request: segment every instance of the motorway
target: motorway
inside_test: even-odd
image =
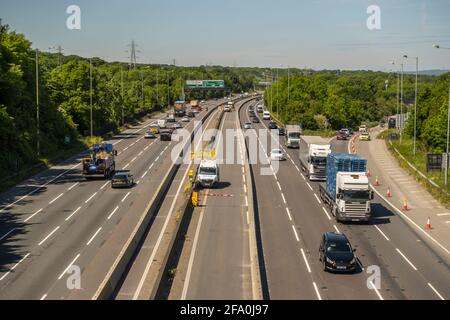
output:
[[[267,291],[264,296],[272,299],[450,299],[450,268],[440,257],[441,252],[427,246],[415,232],[380,199],[376,197],[373,202],[374,218],[370,224],[338,224],[324,207],[318,196],[318,184],[306,180],[300,169],[297,149],[288,150],[282,146],[288,157],[272,175],[260,175],[261,164],[253,165],[256,184],[258,209],[263,258],[261,262],[263,278],[267,278]],[[318,249],[322,233],[328,231],[338,231],[346,234],[354,247],[360,263],[360,270],[357,274],[346,275],[327,273],[323,271],[318,259]],[[376,289],[373,281],[369,280],[369,266],[379,266],[381,273],[381,287]],[[333,152],[348,152],[347,142],[332,140],[332,148]],[[241,124],[248,121],[248,107],[240,110]],[[254,128],[267,128],[266,123],[262,122]]]
[[[135,177],[136,185],[130,189],[111,189],[109,181],[99,180],[86,181],[80,174],[80,154],[59,166],[52,168],[21,184],[1,195],[0,224],[0,299],[63,299],[70,294],[66,284],[67,272],[73,271],[72,267],[77,266],[82,270],[101,248],[111,231],[120,221],[134,203],[139,203],[143,209],[155,190],[154,186],[158,184],[170,166],[170,151],[175,143],[156,140],[143,139],[144,130],[156,119],[153,118],[116,136],[110,141],[118,151],[115,168],[130,170]],[[186,125],[187,130],[193,130],[193,120]],[[215,101],[204,104],[210,107],[220,104]],[[206,111],[202,111],[196,118],[202,117]]]
[[[450,299],[450,269],[447,255],[438,247],[428,243],[380,198],[376,196],[372,203],[373,219],[369,224],[337,223],[319,199],[318,182],[309,182],[301,171],[297,149],[285,149],[283,139],[274,132],[266,136],[260,129],[267,129],[267,120],[253,125],[254,129],[245,130],[249,147],[259,149],[259,160],[251,163],[252,181],[248,181],[246,167],[242,160],[245,146],[241,141],[227,139],[226,130],[239,128],[249,121],[248,108],[257,104],[252,101],[236,104],[236,111],[224,113],[215,145],[220,160],[231,144],[234,156],[220,167],[221,183],[215,188],[200,190],[200,207],[195,208],[187,233],[177,272],[181,285],[172,288],[171,299],[254,299],[255,282],[261,281],[262,295],[265,299],[372,299],[376,300],[411,299]],[[143,133],[155,117],[114,137],[111,141],[119,152],[115,168],[131,170],[137,183],[132,189],[111,189],[109,181],[99,180],[86,181],[80,174],[80,154],[0,194],[0,299],[65,299],[69,297],[68,274],[77,266],[82,271],[91,263],[113,231],[130,210],[144,211],[157,186],[171,166],[171,152],[176,142],[143,139]],[[115,299],[143,299],[155,289],[150,286],[151,280],[162,266],[155,264],[155,256],[162,254],[168,222],[178,208],[181,188],[185,185],[191,163],[181,165],[155,218],[116,295]],[[360,268],[355,274],[336,274],[324,272],[317,255],[321,236],[326,230],[345,233],[356,250]],[[255,279],[251,269],[251,254],[250,230],[257,233],[260,279]],[[269,162],[269,151],[278,146],[278,138],[287,158],[286,162]],[[348,142],[331,139],[332,152],[348,152]],[[249,203],[254,208],[256,231],[250,229]],[[371,275],[374,267],[380,269],[380,287],[376,287],[376,281]],[[211,107],[221,104],[221,100],[205,104]],[[214,112],[205,127],[213,126]],[[194,129],[192,121],[184,126],[190,131]],[[196,118],[204,116],[204,110]]]

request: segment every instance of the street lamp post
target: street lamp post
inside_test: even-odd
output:
[[[36,108],[37,134],[37,155],[39,158],[40,154],[40,125],[39,120],[40,122],[39,115],[39,84],[38,86],[39,80],[39,66],[38,53],[38,49],[36,49],[36,56],[35,60],[36,66],[35,64],[36,78]]]
[[[122,64],[120,68],[121,78],[121,101],[122,99],[121,108],[121,113],[122,127],[124,124],[124,92],[123,75],[123,69]]]
[[[447,131],[446,147],[446,151],[445,172],[445,185],[449,184],[448,183],[448,163],[449,157],[448,159],[449,150],[449,146],[450,126],[450,83],[449,86],[449,97],[448,112]],[[450,50],[450,48],[446,47],[441,47],[441,46],[437,44],[433,44],[433,47],[439,49],[441,49]]]
[[[411,59],[415,59],[416,63],[416,67],[415,86],[415,95],[414,114],[414,132],[413,151],[413,155],[415,158],[416,152],[416,131],[417,111],[417,104],[418,84],[418,57],[409,57],[406,55],[402,56],[406,59],[411,58]]]
[[[93,118],[92,101],[92,60],[91,58],[89,59],[90,65],[90,133],[91,139],[93,136]]]
[[[400,91],[400,145],[402,142],[402,137],[404,121],[403,112],[403,70],[403,62],[401,65],[401,72]]]

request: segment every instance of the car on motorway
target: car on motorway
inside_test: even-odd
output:
[[[368,132],[361,132],[359,136],[359,140],[362,141],[369,141],[371,140],[370,135]]]
[[[346,128],[344,128],[339,131],[343,133],[348,137],[350,136],[350,131]]]
[[[285,134],[285,128],[283,128],[279,127],[278,130],[278,135],[280,136],[284,136]]]
[[[199,112],[195,109],[194,109],[191,111],[187,112],[187,117],[190,118],[194,118],[196,113],[197,113]]]
[[[264,111],[263,114],[263,120],[269,120],[271,119],[270,112],[268,111]]]
[[[253,123],[260,123],[260,121],[258,117],[254,116],[255,117],[251,117],[252,124]]]
[[[323,271],[350,272],[356,271],[357,263],[354,253],[357,249],[353,249],[348,239],[344,234],[333,232],[327,232],[323,234],[319,249],[319,259],[323,264]]]
[[[190,120],[188,116],[184,116],[181,120],[181,122],[189,122]]]
[[[339,131],[338,131],[336,135],[336,139],[339,140],[347,140],[347,137],[346,133]]]
[[[262,113],[263,111],[263,106],[262,105],[258,105],[257,107],[257,111],[258,113]]]
[[[182,128],[182,127],[181,123],[177,122],[175,122],[172,126],[173,129],[176,130],[174,129],[178,129]]]
[[[349,136],[352,136],[354,132],[353,129],[354,128],[347,128],[347,129],[349,132]]]
[[[112,188],[121,187],[132,187],[134,184],[134,176],[128,171],[117,171],[114,175],[111,181],[111,186]]]
[[[168,129],[164,129],[166,130],[161,130],[160,133],[160,140],[163,141],[171,141],[172,137],[172,130]]]
[[[281,149],[272,149],[270,153],[270,159],[273,161],[281,161],[286,160],[286,156],[284,154]]]
[[[268,124],[268,128],[272,130],[273,129],[278,129],[278,128],[277,124],[273,121],[270,121]]]
[[[248,122],[247,121],[244,125],[244,129],[252,129],[252,123]]]
[[[366,132],[367,130],[367,126],[365,125],[360,125],[358,131],[359,129],[360,134],[362,132]]]
[[[157,122],[153,123],[149,126],[149,131],[150,131],[155,134],[158,134],[159,132],[160,127],[159,126]]]
[[[144,138],[147,139],[152,139],[156,138],[156,134],[149,130],[150,131],[146,131],[144,134]]]

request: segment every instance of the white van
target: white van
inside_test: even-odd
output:
[[[164,119],[159,119],[157,122],[157,123],[159,127],[159,128],[163,129],[161,128],[166,128],[166,120]]]
[[[212,188],[216,183],[220,181],[219,174],[219,167],[216,160],[201,160],[199,167],[198,166],[197,180],[200,186],[206,188]]]
[[[269,111],[264,111],[263,114],[263,120],[271,120],[270,113]]]
[[[256,107],[258,113],[264,112],[263,111],[263,106],[262,105],[258,105],[257,108]]]

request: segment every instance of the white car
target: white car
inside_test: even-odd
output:
[[[252,129],[252,124],[250,122],[246,122],[244,125],[244,129]]]
[[[183,122],[189,122],[190,121],[189,117],[185,116],[180,120]]]
[[[284,154],[281,149],[272,149],[272,151],[270,153],[270,159],[274,161],[279,161],[286,160],[286,158]]]
[[[270,112],[268,111],[264,111],[263,114],[263,120],[271,120]]]
[[[180,123],[176,122],[175,122],[172,127],[175,129],[183,128],[182,127],[182,125]]]

